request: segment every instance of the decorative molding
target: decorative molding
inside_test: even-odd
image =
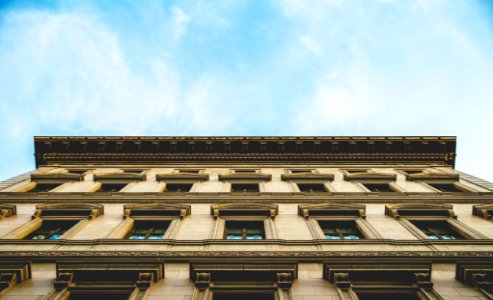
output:
[[[13,216],[17,214],[16,205],[6,204],[0,204],[0,220],[4,219],[8,217]]]
[[[144,204],[132,204],[124,205],[124,218],[145,217],[178,217],[181,219],[191,214],[191,205],[182,204],[150,203],[146,203]]]
[[[420,203],[400,203],[396,204],[389,204],[385,206],[385,214],[393,218],[398,219],[405,216],[406,217],[450,217],[455,219],[457,217],[453,210],[453,205],[449,204],[442,204]]]
[[[443,136],[439,137],[75,137],[35,137],[35,148],[36,166],[55,163],[74,162],[138,162],[205,161],[288,161],[324,161],[393,162],[433,163],[453,166],[455,162],[456,138]]]
[[[319,182],[330,181],[334,180],[334,174],[322,173],[306,172],[308,173],[291,173],[281,174],[281,180],[286,181],[315,181]]]
[[[254,173],[250,174],[246,173],[232,173],[228,174],[219,174],[217,178],[221,181],[238,182],[254,182],[271,181],[272,177],[272,174]]]
[[[157,174],[156,175],[156,180],[159,181],[165,181],[169,182],[182,181],[192,182],[203,181],[208,181],[209,179],[209,174],[203,173],[194,174],[186,173],[159,173]]]
[[[86,203],[55,203],[53,204],[40,204],[36,205],[36,209],[34,214],[32,218],[41,218],[46,219],[53,218],[57,219],[63,216],[63,218],[79,219],[93,219],[99,216],[104,214],[104,205],[100,204]]]
[[[487,220],[493,221],[493,204],[479,204],[473,206],[473,215],[474,215],[478,216]]]
[[[278,205],[274,204],[245,203],[226,203],[224,204],[212,204],[210,210],[211,214],[216,219],[221,216],[269,216],[272,220],[277,216],[278,212]]]
[[[28,260],[8,259],[10,260],[0,260],[0,295],[7,289],[13,286],[31,278],[32,276],[31,266],[31,262]]]
[[[430,172],[426,170],[424,172],[411,174],[406,174],[406,178],[407,180],[416,181],[423,181],[432,183],[433,182],[447,182],[452,183],[460,180],[460,175],[457,173],[446,173]]]
[[[416,293],[420,299],[428,299],[437,300],[442,299],[433,289],[433,285],[431,282],[431,263],[421,262],[400,262],[380,260],[376,261],[370,261],[344,262],[324,262],[323,273],[323,277],[336,285],[340,298],[346,300],[358,300],[358,292],[389,291],[396,294]]]
[[[298,205],[298,215],[306,218],[314,216],[348,216],[366,218],[366,206],[361,204],[330,203],[323,202],[325,203],[307,204],[302,204]]]
[[[395,181],[398,175],[394,174],[384,173],[379,173],[372,170],[370,170],[366,172],[356,173],[350,173],[346,172],[344,176],[344,180],[349,181]]]
[[[473,286],[480,290],[488,299],[493,299],[493,263],[492,259],[487,261],[477,261],[457,262],[456,269],[456,279]]]
[[[30,177],[31,177],[31,181],[35,181],[36,183],[47,184],[61,184],[66,182],[75,181],[81,181],[83,175],[79,174],[70,173],[66,172],[68,173],[32,173]]]
[[[103,184],[113,184],[111,183],[120,184],[129,183],[137,181],[144,181],[145,179],[145,174],[126,173],[122,172],[123,173],[103,174],[95,174],[93,175],[94,181],[97,181],[102,183]]]

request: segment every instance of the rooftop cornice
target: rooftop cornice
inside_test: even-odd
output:
[[[37,166],[68,163],[146,163],[150,164],[164,162],[206,162],[217,161],[226,162],[247,160],[251,162],[315,162],[368,162],[429,163],[454,166],[455,160],[456,138],[451,136],[330,136],[218,136],[213,137],[185,136],[173,137],[167,136],[59,136],[34,137],[36,162]]]

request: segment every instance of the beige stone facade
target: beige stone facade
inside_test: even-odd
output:
[[[37,137],[35,141],[37,166],[35,170],[0,184],[0,289],[1,299],[94,299],[101,297],[112,299],[293,299],[304,300],[329,299],[493,299],[493,184],[455,170],[455,137],[213,137],[209,138],[177,137]]]

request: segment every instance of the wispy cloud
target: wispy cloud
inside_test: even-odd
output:
[[[11,142],[0,145],[0,156],[4,162],[0,177],[6,177],[32,167],[32,135],[68,134],[95,135],[144,134],[153,135],[242,134],[405,135],[459,135],[459,167],[490,178],[489,171],[493,166],[483,162],[493,144],[482,136],[484,128],[491,128],[488,112],[493,109],[493,60],[490,54],[493,50],[492,29],[480,1],[417,1],[274,0],[269,3],[224,0],[220,1],[180,1],[163,4],[157,1],[53,1],[50,8],[34,3],[5,5],[0,10],[0,112],[2,137]]]

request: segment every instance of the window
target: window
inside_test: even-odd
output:
[[[128,184],[111,184],[107,183],[109,184],[102,184],[101,188],[96,192],[119,192]]]
[[[211,205],[211,213],[217,221],[216,229],[214,235],[214,239],[239,240],[256,240],[273,239],[277,238],[277,234],[273,220],[278,213],[278,209],[277,205],[271,204],[254,204],[230,203],[228,204],[217,204]]]
[[[232,183],[231,186],[231,192],[248,192],[252,193],[259,192],[259,186],[258,184],[240,183]]]
[[[164,236],[167,229],[169,227],[170,221],[135,221],[134,226],[129,235],[127,239],[136,240],[149,240],[164,239]]]
[[[123,220],[114,231],[110,234],[108,238],[113,239],[146,240],[160,240],[173,238],[175,233],[181,222],[180,220],[191,214],[191,205],[171,204],[149,203],[151,204],[132,204],[124,205],[124,215]]]
[[[264,226],[263,221],[226,221],[225,228],[225,239],[232,240],[260,240],[265,239]]]
[[[37,240],[54,240],[59,239],[71,228],[79,222],[77,221],[54,221],[48,220],[43,222],[40,228],[36,230],[24,239]]]
[[[192,188],[193,184],[189,183],[167,183],[164,191],[167,192],[189,192]]]
[[[251,299],[260,300],[274,300],[274,292],[267,292],[261,293],[258,291],[246,291],[241,293],[235,292],[224,292],[220,291],[222,292],[215,292],[212,299],[215,300],[253,300]]]
[[[388,261],[375,259],[371,261],[337,262],[330,262],[324,263],[324,270],[323,277],[334,284],[341,299],[364,300],[394,300],[398,299],[411,300],[439,300],[443,299],[433,288],[431,281],[431,263],[414,262],[410,261],[402,262]]]
[[[395,192],[390,186],[388,183],[364,183],[365,188],[369,190],[371,192]]]
[[[47,240],[68,239],[74,235],[84,227],[89,222],[103,213],[103,206],[99,204],[83,204],[61,203],[59,204],[40,204],[36,206],[36,210],[31,221],[22,225],[6,235],[5,238],[16,239],[43,240]]]
[[[27,192],[48,192],[52,190],[61,185],[62,184],[43,184],[37,183],[35,187]]]
[[[199,174],[201,170],[197,169],[178,169],[178,172],[182,174]]]
[[[56,271],[57,277],[54,282],[54,287],[50,292],[46,298],[53,299],[101,299],[116,300],[132,298],[133,299],[144,299],[148,288],[154,283],[164,278],[164,264],[158,260],[144,258],[124,260],[115,260],[93,258],[84,261],[83,259],[75,261],[56,263]],[[134,294],[134,298],[129,296]]]
[[[293,169],[289,170],[291,174],[297,174],[308,173],[312,173],[313,171],[313,169]]]
[[[464,192],[464,191],[456,187],[453,183],[447,184],[429,183],[427,183],[427,184],[441,192],[450,192],[455,193],[460,192]]]
[[[362,239],[363,237],[357,228],[355,221],[333,221],[322,220],[318,221],[321,228],[326,239],[331,240],[355,240]]]
[[[453,229],[451,225],[446,221],[424,221],[412,220],[410,222],[425,234],[429,239],[438,240],[447,240],[464,239],[461,235]]]
[[[298,206],[298,214],[306,219],[309,228],[312,233],[314,239],[335,241],[342,240],[377,239],[381,237],[366,220],[365,209],[365,205],[353,204],[331,203],[319,203],[317,204],[304,204]]]
[[[493,221],[493,204],[479,204],[473,206],[473,215],[483,218],[490,221]]]
[[[297,264],[293,263],[280,263],[272,261],[239,263],[237,262],[223,262],[214,261],[210,262],[190,263],[190,277],[195,283],[195,289],[192,300],[210,299],[215,300],[272,300],[276,299],[293,300],[293,296],[290,290],[293,282],[297,277]]]
[[[448,204],[404,203],[405,204],[392,204],[386,205],[385,214],[394,218],[417,237],[421,239],[438,240],[476,239],[488,238],[474,229],[469,227],[456,219],[456,216],[453,210],[453,206]]]
[[[320,183],[319,184],[315,183],[311,184],[307,183],[297,183],[298,187],[301,192],[311,192],[309,193],[318,192],[327,192],[326,188],[325,188],[324,184]]]
[[[235,169],[233,170],[235,174],[256,174],[258,170],[256,169]]]
[[[17,209],[15,205],[7,204],[0,204],[0,220],[12,216],[16,215]]]
[[[486,296],[485,299],[492,299],[493,283],[492,281],[493,277],[493,262],[490,258],[489,260],[471,261],[458,261],[456,267],[456,276],[455,278],[466,284],[470,285],[478,289],[482,293]]]

